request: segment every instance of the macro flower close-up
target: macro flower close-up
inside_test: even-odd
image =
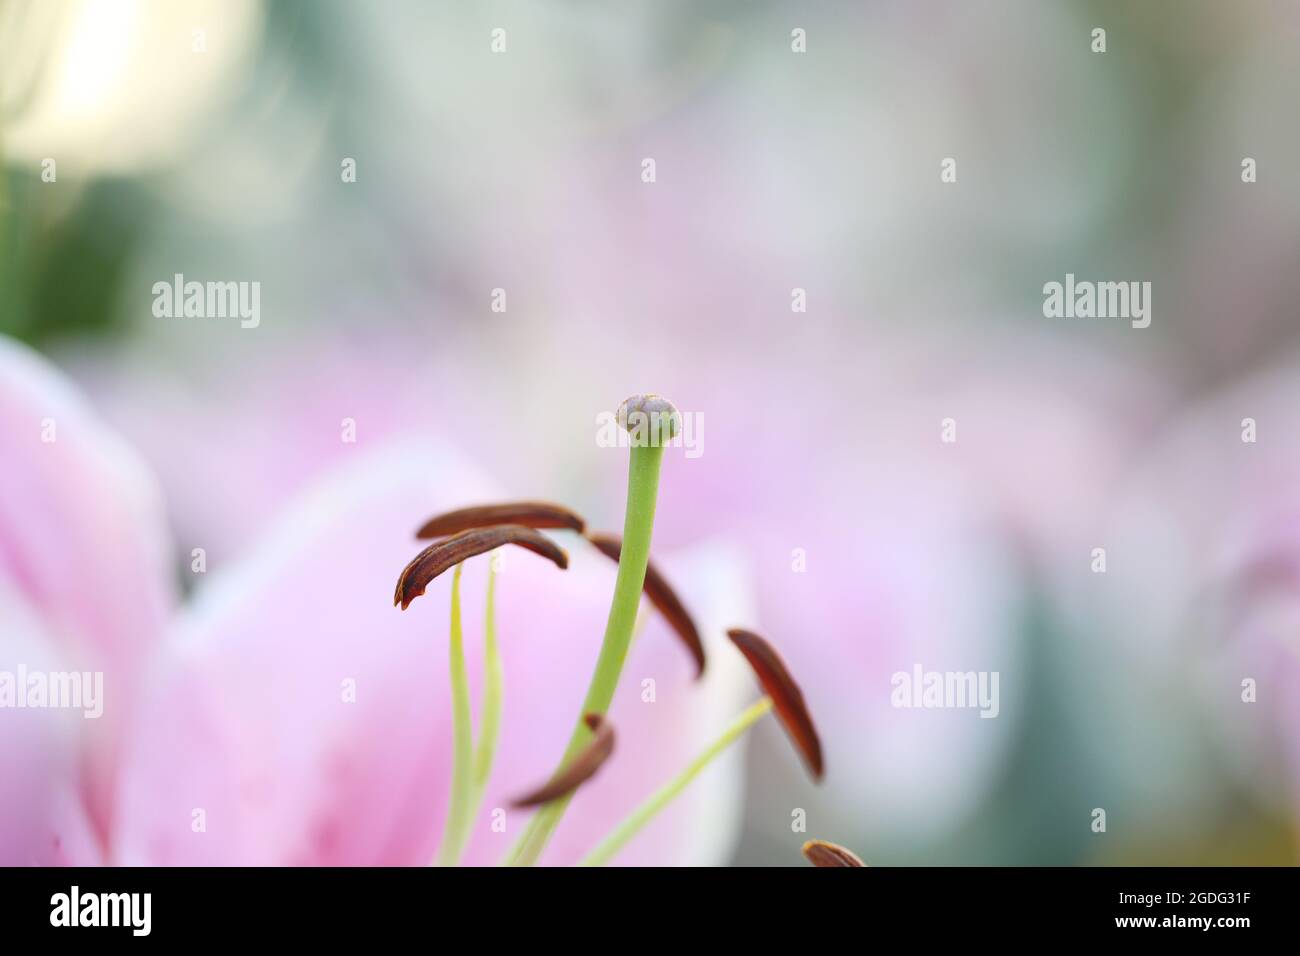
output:
[[[0,878],[0,903],[52,930],[99,927],[189,941],[219,903],[252,920],[279,907],[369,926],[386,904],[397,928],[461,916],[461,894],[511,901],[510,929],[554,924],[569,880],[609,866],[603,891],[646,902],[620,883],[655,870],[754,870],[769,893],[853,894],[849,921],[881,920],[961,926],[1234,929],[1276,921],[1277,872],[1300,865],[1300,417],[1300,191],[1295,176],[1300,5],[1272,0],[748,2],[517,0],[0,0]]]

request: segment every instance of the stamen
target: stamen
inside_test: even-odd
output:
[[[778,716],[805,762],[815,780],[821,780],[824,770],[821,743],[800,689],[791,676],[784,662],[768,642],[753,632],[738,628],[727,631],[729,637],[747,659],[764,689],[774,700]]]
[[[561,569],[566,569],[568,565],[567,553],[548,538],[536,531],[519,525],[505,525],[471,530],[437,542],[424,549],[402,571],[395,590],[394,603],[405,610],[415,598],[425,593],[426,587],[434,578],[471,557],[482,554],[507,544],[515,544],[549,559]]]
[[[809,840],[802,846],[802,853],[815,867],[824,868],[849,867],[866,867],[865,863],[854,853],[843,847],[828,841],[818,840]]]
[[[657,790],[641,804],[580,862],[579,866],[600,866],[608,862],[638,833],[682,792],[697,776],[751,727],[773,708],[773,700],[765,695],[749,707],[708,747],[686,767],[684,771]]]
[[[706,662],[705,653],[699,633],[689,613],[666,580],[651,561],[647,563],[643,589],[650,602],[668,622],[692,655],[697,669],[696,680],[703,675]],[[620,536],[608,533],[589,533],[585,536],[598,550],[617,563],[620,557],[622,545]]]
[[[471,816],[476,815],[489,779],[498,741],[503,707],[504,674],[502,660],[496,634],[495,595],[496,577],[495,562],[489,562],[484,623],[484,680],[480,709],[479,739],[474,759],[474,797]]]
[[[583,719],[595,736],[587,745],[548,782],[536,790],[513,801],[514,806],[522,808],[544,804],[569,794],[594,775],[610,756],[614,746],[614,732],[611,724],[598,713],[588,713]]]
[[[568,529],[581,533],[585,527],[584,519],[570,510],[558,504],[534,501],[523,501],[468,507],[448,512],[429,519],[416,533],[418,540],[453,535],[467,530],[505,524],[522,526],[535,529]]]
[[[449,651],[451,698],[453,714],[453,752],[452,783],[443,835],[435,861],[437,866],[456,866],[463,850],[472,822],[473,782],[473,756],[472,723],[468,676],[463,645],[460,600],[461,565],[457,563],[453,577],[451,596],[451,616]]]

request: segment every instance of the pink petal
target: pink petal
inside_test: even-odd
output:
[[[9,866],[61,863],[92,864],[98,861],[99,851],[76,790],[80,733],[88,727],[80,712],[68,709],[21,707],[6,698],[0,709],[0,843],[0,865]],[[27,674],[63,671],[66,667],[42,629],[38,616],[6,585],[0,582],[0,680],[15,682]]]
[[[432,613],[432,600],[403,614],[391,606],[395,575],[416,550],[413,529],[431,512],[494,494],[490,484],[457,461],[397,448],[354,464],[298,501],[240,563],[211,571],[182,627],[155,661],[126,759],[113,850],[118,862],[172,864],[414,863],[432,857],[434,832],[426,820],[449,750],[444,709],[434,705],[446,699],[446,617]],[[344,699],[354,685],[355,704]]]
[[[450,574],[440,578],[404,613],[390,605],[395,576],[418,548],[412,532],[431,512],[503,496],[495,486],[444,451],[434,455],[396,448],[357,462],[309,494],[235,567],[213,573],[183,631],[158,658],[127,755],[113,842],[117,862],[173,864],[425,864],[432,860],[443,822],[450,779],[450,718],[447,685],[447,632]],[[560,537],[575,559],[566,573],[531,554],[506,552],[499,588],[499,617],[508,681],[502,748],[486,804],[489,810],[543,778],[558,759],[593,664],[613,579],[612,565],[571,537]],[[621,703],[616,711],[624,757],[603,770],[583,813],[575,800],[572,830],[566,821],[556,852],[575,859],[577,843],[588,849],[604,829],[682,763],[698,741],[685,732],[703,698],[684,700],[692,668],[675,641],[656,626],[646,630],[629,671],[628,694],[639,693],[633,674],[653,675],[659,680],[658,704]],[[463,590],[471,680],[478,684],[486,558],[468,563]],[[506,834],[491,833],[485,814],[475,835],[468,859],[493,863],[524,822],[524,815],[511,813]],[[649,848],[650,854],[684,860],[682,847],[663,840]],[[342,699],[346,680],[355,680],[356,703]],[[721,832],[738,816],[729,803]]]
[[[103,664],[129,663],[158,637],[175,603],[169,544],[158,487],[146,467],[103,423],[56,369],[22,345],[0,337],[0,459],[7,464],[0,472],[0,574],[14,582],[49,623],[54,638],[69,648],[87,648]]]
[[[68,800],[83,800],[97,829],[106,827],[118,731],[132,697],[135,669],[143,651],[156,643],[175,604],[175,590],[160,494],[149,471],[100,419],[55,368],[21,344],[0,337],[0,479],[0,580],[17,592],[39,622],[39,630],[68,669],[103,672],[105,715],[81,730],[82,773],[67,782],[75,791]]]
[[[695,683],[692,659],[662,619],[643,601],[644,624],[631,649],[609,717],[617,733],[614,755],[578,792],[541,862],[568,866],[578,861],[644,799],[687,766],[759,692],[743,662],[723,637],[724,628],[752,617],[752,601],[742,563],[733,552],[719,546],[702,546],[687,552],[656,554],[656,561],[694,615],[709,654],[705,679]],[[505,662],[505,709],[499,758],[466,859],[475,865],[500,862],[525,826],[530,812],[510,809],[510,800],[552,774],[575,722],[599,649],[617,568],[591,548],[574,547],[569,571],[558,578],[529,573],[523,559],[512,557],[498,583],[498,626]],[[743,742],[702,775],[673,805],[625,848],[615,863],[650,865],[720,865],[728,861],[737,841],[741,814]],[[506,832],[493,831],[491,815],[495,809],[505,812]],[[483,594],[483,585],[466,577],[467,594]]]

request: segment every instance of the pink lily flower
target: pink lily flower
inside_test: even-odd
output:
[[[16,698],[0,711],[0,754],[6,767],[15,767],[0,786],[0,859],[7,863],[93,862],[98,859],[112,809],[112,784],[126,712],[139,676],[139,662],[160,641],[176,601],[159,493],[147,470],[58,373],[28,350],[0,339],[0,508],[0,672],[15,676],[19,670],[101,672],[107,698],[100,719],[88,719],[69,711],[19,709]]]
[[[148,473],[50,367],[20,346],[0,342],[0,442],[6,460],[0,572],[0,669],[103,668],[104,731],[68,711],[0,709],[0,756],[19,770],[0,789],[0,863],[427,865],[434,855],[447,799],[451,751],[446,666],[448,581],[437,580],[413,610],[399,615],[389,605],[393,575],[413,550],[416,516],[501,496],[496,485],[443,444],[395,441],[332,471],[288,507],[239,558],[201,574],[192,600],[177,608],[158,497]],[[526,553],[506,553],[497,584],[497,624],[505,666],[505,701],[500,750],[464,862],[487,865],[502,858],[528,818],[510,800],[548,776],[573,720],[599,643],[615,569],[609,559],[574,539],[565,573]],[[696,755],[751,686],[739,656],[719,651],[703,681],[662,620],[648,613],[610,712],[622,751],[579,792],[541,863],[575,863],[639,800]],[[732,750],[621,852],[618,863],[705,864],[726,862],[738,837],[741,753]],[[725,546],[707,544],[656,559],[692,608],[707,646],[721,647],[724,627],[753,616],[743,565]],[[486,559],[466,565],[462,594],[472,682],[477,682]],[[42,421],[58,423],[49,461],[39,458]]]
[[[758,580],[758,619],[771,634],[787,636],[781,649],[815,701],[836,784],[813,793],[773,727],[758,730],[774,757],[761,773],[751,825],[785,839],[792,807],[805,806],[835,824],[822,831],[868,847],[875,838],[901,840],[944,831],[982,799],[998,773],[1020,717],[1022,658],[1018,638],[1028,570],[1069,579],[1094,542],[1091,529],[1110,483],[1126,462],[1135,417],[1157,403],[1136,400],[1124,370],[1077,349],[1067,355],[1051,341],[973,342],[950,348],[951,364],[938,368],[923,344],[883,343],[879,352],[852,352],[852,360],[791,369],[780,388],[769,388],[767,361],[744,354],[742,341],[707,371],[649,343],[639,354],[642,378],[659,381],[704,422],[701,457],[679,462],[672,479],[679,493],[656,519],[656,540],[672,546],[715,535],[743,547]],[[295,371],[294,387],[240,378],[240,390],[256,396],[263,415],[280,422],[299,422],[297,391],[305,391],[330,430],[341,413],[354,414],[369,437],[387,425],[407,388],[404,361],[379,346],[350,378]],[[999,671],[1005,705],[994,720],[972,719],[971,713],[902,710],[890,705],[891,677],[918,664],[929,669]],[[581,435],[548,453],[541,488],[567,482],[564,498],[602,501],[592,513],[614,514],[622,458],[591,455]],[[551,323],[544,364],[558,382],[546,394],[563,407],[585,408],[619,388],[614,373],[577,350],[581,337]],[[129,396],[130,384],[117,383],[115,406],[132,432],[153,430],[159,456],[190,427]],[[509,367],[527,386],[505,385],[488,400],[526,436],[542,415],[520,397],[531,386],[531,365],[518,359]],[[253,469],[298,480],[312,454],[263,439]],[[210,520],[186,483],[189,468],[173,467],[172,483],[197,503],[184,520],[188,528]],[[939,423],[951,413],[958,421],[958,442],[942,444]],[[248,495],[284,497],[272,483]],[[215,466],[238,472],[239,455]],[[231,392],[216,407],[249,400]],[[472,586],[467,584],[467,608],[477,613]],[[333,447],[322,470],[346,452]],[[475,452],[491,457],[491,436]],[[327,340],[315,346],[326,357],[333,353]],[[209,407],[202,421],[222,424]]]

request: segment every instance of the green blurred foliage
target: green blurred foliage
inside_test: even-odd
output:
[[[39,170],[8,168],[3,173],[3,206],[0,210],[0,332],[43,348],[60,339],[89,335],[100,336],[122,332],[124,322],[119,303],[136,250],[150,227],[152,204],[140,185],[128,180],[108,179],[90,181],[72,201],[41,180]]]

